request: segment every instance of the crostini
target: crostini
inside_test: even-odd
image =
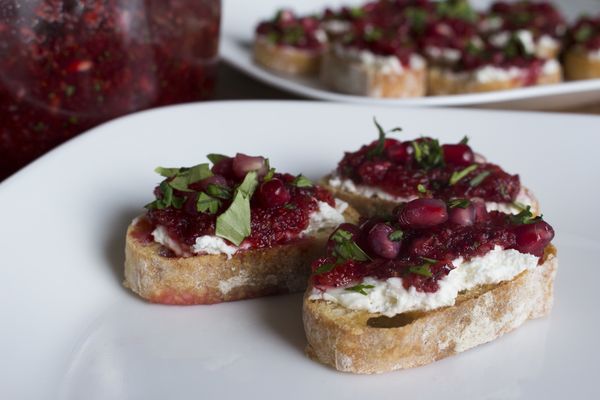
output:
[[[325,32],[320,26],[320,21],[314,17],[299,17],[289,10],[279,10],[272,20],[261,22],[256,29],[253,51],[256,62],[274,71],[295,75],[314,75],[319,71],[322,53],[327,49],[327,36]]]
[[[593,17],[586,16],[579,19],[569,31],[568,36],[568,47],[565,52],[564,57],[565,77],[569,80],[579,80],[600,78],[600,15]]]
[[[315,261],[310,285],[306,292],[303,305],[303,320],[308,342],[307,354],[315,360],[341,371],[368,374],[421,366],[492,340],[518,327],[527,320],[544,316],[550,312],[553,300],[553,284],[557,266],[556,250],[551,244],[554,234],[552,227],[540,217],[536,217],[527,209],[515,216],[477,207],[467,199],[444,200],[428,198],[414,200],[398,207],[391,218],[373,218],[360,225],[342,224],[332,235],[327,246],[328,255]]]
[[[435,197],[449,199],[457,197],[467,198],[489,210],[498,210],[509,213],[517,213],[529,206],[535,214],[539,214],[539,205],[532,192],[522,186],[518,175],[511,175],[498,166],[487,162],[482,156],[475,153],[468,144],[468,138],[464,138],[459,144],[440,144],[438,140],[427,137],[402,142],[391,138],[387,138],[384,129],[375,121],[379,134],[378,139],[354,152],[346,152],[334,172],[322,179],[321,184],[336,196],[352,205],[361,215],[368,216],[389,214],[399,202],[404,202],[423,197]]]
[[[310,262],[321,254],[326,238],[336,226],[345,221],[356,221],[358,216],[345,202],[334,199],[330,192],[314,184],[305,177],[276,172],[265,158],[237,154],[234,158],[213,154],[208,157],[215,164],[211,167],[207,163],[188,168],[159,168],[155,171],[165,178],[154,190],[155,200],[146,206],[147,212],[134,220],[127,230],[125,253],[125,286],[151,302],[169,304],[206,304],[243,299],[277,293],[304,291],[310,271]]]

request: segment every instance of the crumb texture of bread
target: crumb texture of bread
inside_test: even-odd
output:
[[[591,57],[587,51],[579,47],[574,47],[565,52],[564,60],[565,76],[567,80],[583,80],[600,78],[600,58]]]
[[[389,318],[363,311],[354,311],[323,300],[309,300],[310,286],[306,293],[303,308],[303,320],[308,342],[307,355],[315,360],[341,371],[363,374],[371,374],[421,366],[491,341],[523,324],[527,320],[546,316],[550,312],[553,302],[553,284],[557,267],[556,249],[551,244],[546,250],[543,263],[533,270],[523,272],[512,280],[461,294],[454,306],[402,318]],[[374,324],[382,318],[388,324]]]
[[[340,57],[330,50],[323,57],[321,68],[321,81],[326,85],[336,91],[349,94],[381,98],[401,98],[420,97],[425,95],[426,73],[425,65],[421,68],[405,68],[401,71],[384,71],[380,68],[353,59]]]
[[[332,175],[326,175],[318,184],[334,194],[334,196],[346,202],[362,216],[367,217],[390,215],[399,202],[375,197],[366,197],[360,194],[350,192],[340,188],[331,186],[329,183]],[[532,202],[531,211],[534,215],[540,215],[540,206],[536,198],[528,188],[522,187],[526,194]]]
[[[279,72],[295,75],[316,75],[319,70],[321,62],[321,53],[317,51],[299,49],[289,46],[283,46],[274,44],[267,39],[259,36],[254,41],[253,52],[255,61],[267,68]]]
[[[199,255],[191,257],[165,257],[160,255],[161,245],[155,242],[143,244],[132,235],[133,225],[130,225],[126,235],[124,285],[143,298],[155,303],[188,305],[195,304],[209,304],[257,297],[274,294],[298,292],[305,290],[310,272],[310,264],[323,253],[326,241],[331,230],[321,231],[318,235],[304,238],[289,244],[274,246],[270,248],[241,251],[237,253],[229,260],[226,255]],[[343,214],[347,222],[358,222],[359,215],[349,206]]]
[[[428,69],[427,78],[428,95],[446,95],[476,93],[513,89],[523,87],[522,78],[505,79],[501,79],[484,82],[478,81],[472,74],[464,73],[455,73],[439,67],[433,67]],[[562,82],[562,72],[560,68],[558,70],[550,73],[541,74],[534,85],[544,85]]]

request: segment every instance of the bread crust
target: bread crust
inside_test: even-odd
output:
[[[579,46],[574,46],[565,52],[564,62],[565,76],[567,80],[580,80],[600,78],[600,59],[591,57],[589,52],[585,49]]]
[[[377,327],[369,322],[380,316],[363,311],[355,311],[321,300],[309,300],[310,286],[306,293],[303,305],[303,320],[308,342],[306,352],[313,359],[341,371],[364,374],[380,373],[424,365],[493,340],[523,324],[527,320],[542,317],[550,312],[553,302],[553,284],[557,267],[556,249],[550,244],[544,256],[544,262],[535,269],[523,272],[511,281],[476,289],[460,295],[455,305],[417,315],[409,315],[404,319],[395,319],[403,326],[389,327]]]
[[[477,93],[511,89],[524,87],[523,81],[519,76],[511,79],[500,79],[487,82],[480,82],[471,73],[456,73],[444,68],[436,67],[432,67],[428,69],[427,79],[428,95],[447,95],[458,94]],[[558,83],[562,81],[562,72],[560,68],[556,71],[541,74],[536,81],[534,85],[543,85],[547,84]]]
[[[153,303],[186,305],[199,304],[208,304],[245,299],[273,294],[299,292],[306,288],[309,275],[311,262],[323,254],[328,236],[333,229],[320,231],[316,236],[307,237],[288,244],[275,246],[270,248],[241,251],[235,254],[229,260],[225,254],[213,255],[199,255],[191,257],[165,257],[160,255],[161,245],[155,242],[144,243],[137,239],[133,233],[133,222],[127,229],[125,251],[125,274],[124,285],[143,298]],[[359,214],[349,206],[343,214],[347,222],[358,222]]]
[[[290,46],[276,45],[263,36],[258,35],[255,39],[253,51],[255,61],[265,67],[278,72],[295,75],[316,75],[320,68],[322,52],[318,51],[300,49]]]
[[[332,193],[336,197],[350,204],[361,216],[368,217],[386,215],[391,214],[393,210],[400,202],[383,199],[376,197],[369,198],[359,194],[349,192],[343,189],[331,186],[329,182],[331,175],[326,175],[318,184]],[[531,212],[535,215],[540,215],[540,208],[539,203],[531,191],[527,187],[522,187],[528,197],[532,199]]]
[[[425,60],[422,68],[405,68],[401,71],[386,70],[382,68],[353,58],[339,56],[332,49],[324,54],[321,67],[321,81],[326,85],[337,91],[354,95],[382,98],[404,98],[424,96],[426,91],[426,73]]]

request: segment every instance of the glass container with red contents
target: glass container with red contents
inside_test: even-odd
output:
[[[79,133],[109,119],[134,111],[162,105],[206,99],[212,95],[215,81],[220,15],[220,0],[1,0],[0,5],[0,180],[51,148]]]

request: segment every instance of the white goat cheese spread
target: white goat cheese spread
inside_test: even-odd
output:
[[[417,291],[414,287],[404,288],[401,278],[394,277],[382,280],[366,276],[360,283],[373,286],[373,288],[365,289],[366,295],[341,288],[331,288],[324,290],[313,288],[309,299],[314,300],[323,300],[333,302],[353,310],[363,310],[373,313],[380,313],[389,317],[408,311],[425,311],[447,306],[454,305],[459,292],[487,284],[495,284],[512,279],[524,271],[536,268],[539,258],[530,254],[521,253],[513,249],[506,250],[498,246],[483,256],[475,257],[468,261],[459,258],[453,261],[455,268],[445,277],[438,281],[439,290],[434,293],[426,293]]]
[[[598,49],[596,50],[588,51],[587,54],[587,56],[591,59],[600,61],[600,49]]]
[[[377,198],[390,201],[399,202],[407,202],[418,198],[418,196],[401,197],[390,194],[380,189],[366,185],[356,184],[351,179],[343,179],[337,175],[332,175],[328,182],[329,185],[337,189],[341,189],[348,192],[371,198]],[[485,202],[487,211],[500,211],[506,213],[511,213],[516,214],[520,212],[520,208],[511,203]],[[515,201],[526,206],[532,206],[534,201],[521,186],[521,188]]]
[[[398,57],[394,56],[388,56],[378,55],[368,50],[361,49],[336,45],[334,48],[334,53],[341,58],[346,58],[353,61],[357,61],[363,64],[374,67],[380,70],[381,73],[400,73],[404,72],[405,68]],[[414,54],[410,56],[409,65],[409,69],[421,69],[425,67],[425,61],[421,56]]]
[[[188,257],[194,254],[226,254],[229,260],[238,250],[248,248],[243,242],[240,247],[229,244],[222,238],[214,235],[204,235],[196,238],[195,244],[191,247],[191,252],[170,236],[164,226],[160,225],[153,230],[152,234],[154,241],[164,246],[174,252],[177,256]],[[309,215],[309,226],[300,234],[301,237],[314,235],[319,231],[325,229],[332,229],[345,222],[343,213],[349,205],[347,203],[336,199],[335,207],[331,207],[328,203],[319,201],[319,209]]]

